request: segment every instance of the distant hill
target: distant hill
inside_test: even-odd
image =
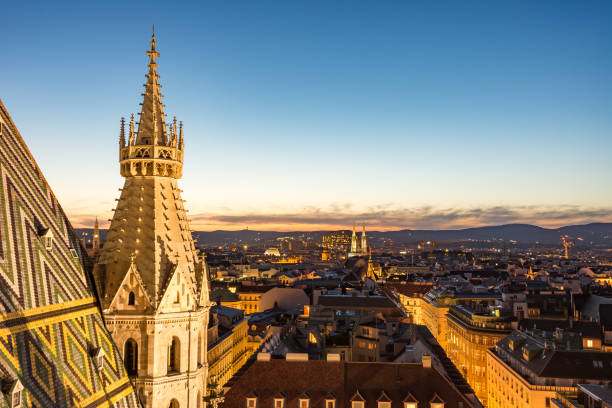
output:
[[[559,244],[561,236],[566,235],[578,245],[612,245],[612,223],[590,223],[592,224],[567,226],[556,229],[549,229],[527,224],[509,224],[505,225],[470,228],[458,230],[410,230],[392,231],[381,233],[386,237],[390,238],[397,242],[444,241],[460,241],[464,240],[481,241],[501,240],[507,242],[512,241],[528,244],[536,243],[547,244]]]
[[[559,245],[561,235],[567,235],[578,246],[603,246],[612,247],[612,223],[591,223],[592,224],[566,226],[556,229],[549,229],[527,224],[510,224],[495,226],[478,227],[456,230],[414,230],[384,231],[366,231],[369,238],[374,240],[382,238],[391,239],[397,243],[415,243],[423,241],[450,242],[463,241],[515,241],[520,244],[528,244],[539,243],[547,245]],[[279,237],[287,236],[309,238],[318,242],[326,231],[294,232],[284,232],[245,230],[230,231],[219,230],[215,231],[194,231],[194,237],[200,245],[220,245],[226,243],[237,243],[252,244],[257,242],[273,240]],[[80,236],[83,233],[91,235],[91,229],[76,229]],[[101,231],[102,238],[105,239],[105,231]]]

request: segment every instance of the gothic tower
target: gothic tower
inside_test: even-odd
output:
[[[351,248],[349,256],[355,256],[357,253],[357,237],[355,229],[355,225],[354,223],[353,227],[351,239]]]
[[[94,273],[106,324],[123,356],[124,362],[143,405],[148,408],[202,408],[206,389],[207,367],[206,354],[209,301],[206,265],[196,251],[177,181],[182,175],[183,153],[183,134],[182,123],[177,127],[176,119],[169,125],[165,119],[156,60],[159,56],[154,34],[147,54],[150,60],[141,112],[137,130],[132,116],[127,134],[122,119],[119,142],[120,173],[125,179],[104,245],[94,269]]]
[[[366,255],[368,253],[367,248],[366,234],[366,230],[365,225],[363,225],[363,229],[361,237],[361,244],[360,251],[362,255]]]
[[[92,248],[94,252],[98,251],[100,248],[100,238],[99,225],[97,217],[96,218],[93,233],[92,244]]]

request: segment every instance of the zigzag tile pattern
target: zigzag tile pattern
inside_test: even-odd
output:
[[[106,407],[131,408],[139,405],[118,351],[105,327],[84,266],[85,256],[79,241],[45,179],[0,100],[0,380],[9,382],[17,379],[23,384],[22,407]],[[104,351],[104,362],[100,370],[92,357],[92,351],[99,348]],[[8,394],[0,393],[0,407],[9,406]]]

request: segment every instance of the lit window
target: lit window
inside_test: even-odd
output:
[[[325,407],[328,408],[335,408],[335,399],[327,399],[325,402]]]
[[[299,402],[299,407],[302,408],[309,408],[310,406],[310,400],[308,399],[300,399]]]
[[[405,402],[404,404],[404,408],[417,408],[417,402]]]
[[[351,406],[351,408],[364,408],[364,402],[362,401],[352,401]]]
[[[379,401],[378,404],[378,408],[391,408],[391,402],[385,401]]]
[[[255,398],[247,398],[247,408],[256,408],[257,406],[257,399]]]
[[[284,408],[284,404],[285,400],[282,398],[275,398],[274,401],[274,408]]]
[[[589,339],[586,341],[587,347],[592,348],[593,346],[593,340]]]

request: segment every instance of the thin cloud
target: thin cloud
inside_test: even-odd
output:
[[[190,215],[192,230],[203,230],[227,229],[231,230],[247,228],[266,230],[325,230],[350,228],[354,223],[367,225],[368,229],[387,230],[410,229],[453,229],[514,223],[527,223],[549,228],[556,228],[561,226],[594,222],[612,222],[612,208],[587,208],[573,205],[553,206],[503,206],[442,209],[430,206],[407,208],[399,208],[388,205],[379,205],[356,212],[350,204],[333,204],[326,208],[307,206],[298,210],[273,213],[255,212],[234,214],[211,212]],[[71,221],[75,227],[92,227],[96,216],[80,212],[75,214],[68,211]],[[107,217],[100,217],[101,227],[108,227]]]
[[[270,214],[264,213],[230,214],[200,213],[192,216],[192,225],[212,227],[225,225],[242,228],[248,226],[254,229],[274,229],[271,227],[286,226],[282,229],[302,229],[306,230],[336,228],[349,228],[354,222],[367,224],[368,228],[385,230],[396,229],[449,229],[513,223],[525,223],[554,228],[565,225],[612,221],[612,208],[585,208],[578,206],[566,205],[564,206],[505,206],[441,209],[427,206],[412,208],[390,208],[378,207],[359,212],[341,211],[333,207],[327,209],[307,207],[300,211]]]

